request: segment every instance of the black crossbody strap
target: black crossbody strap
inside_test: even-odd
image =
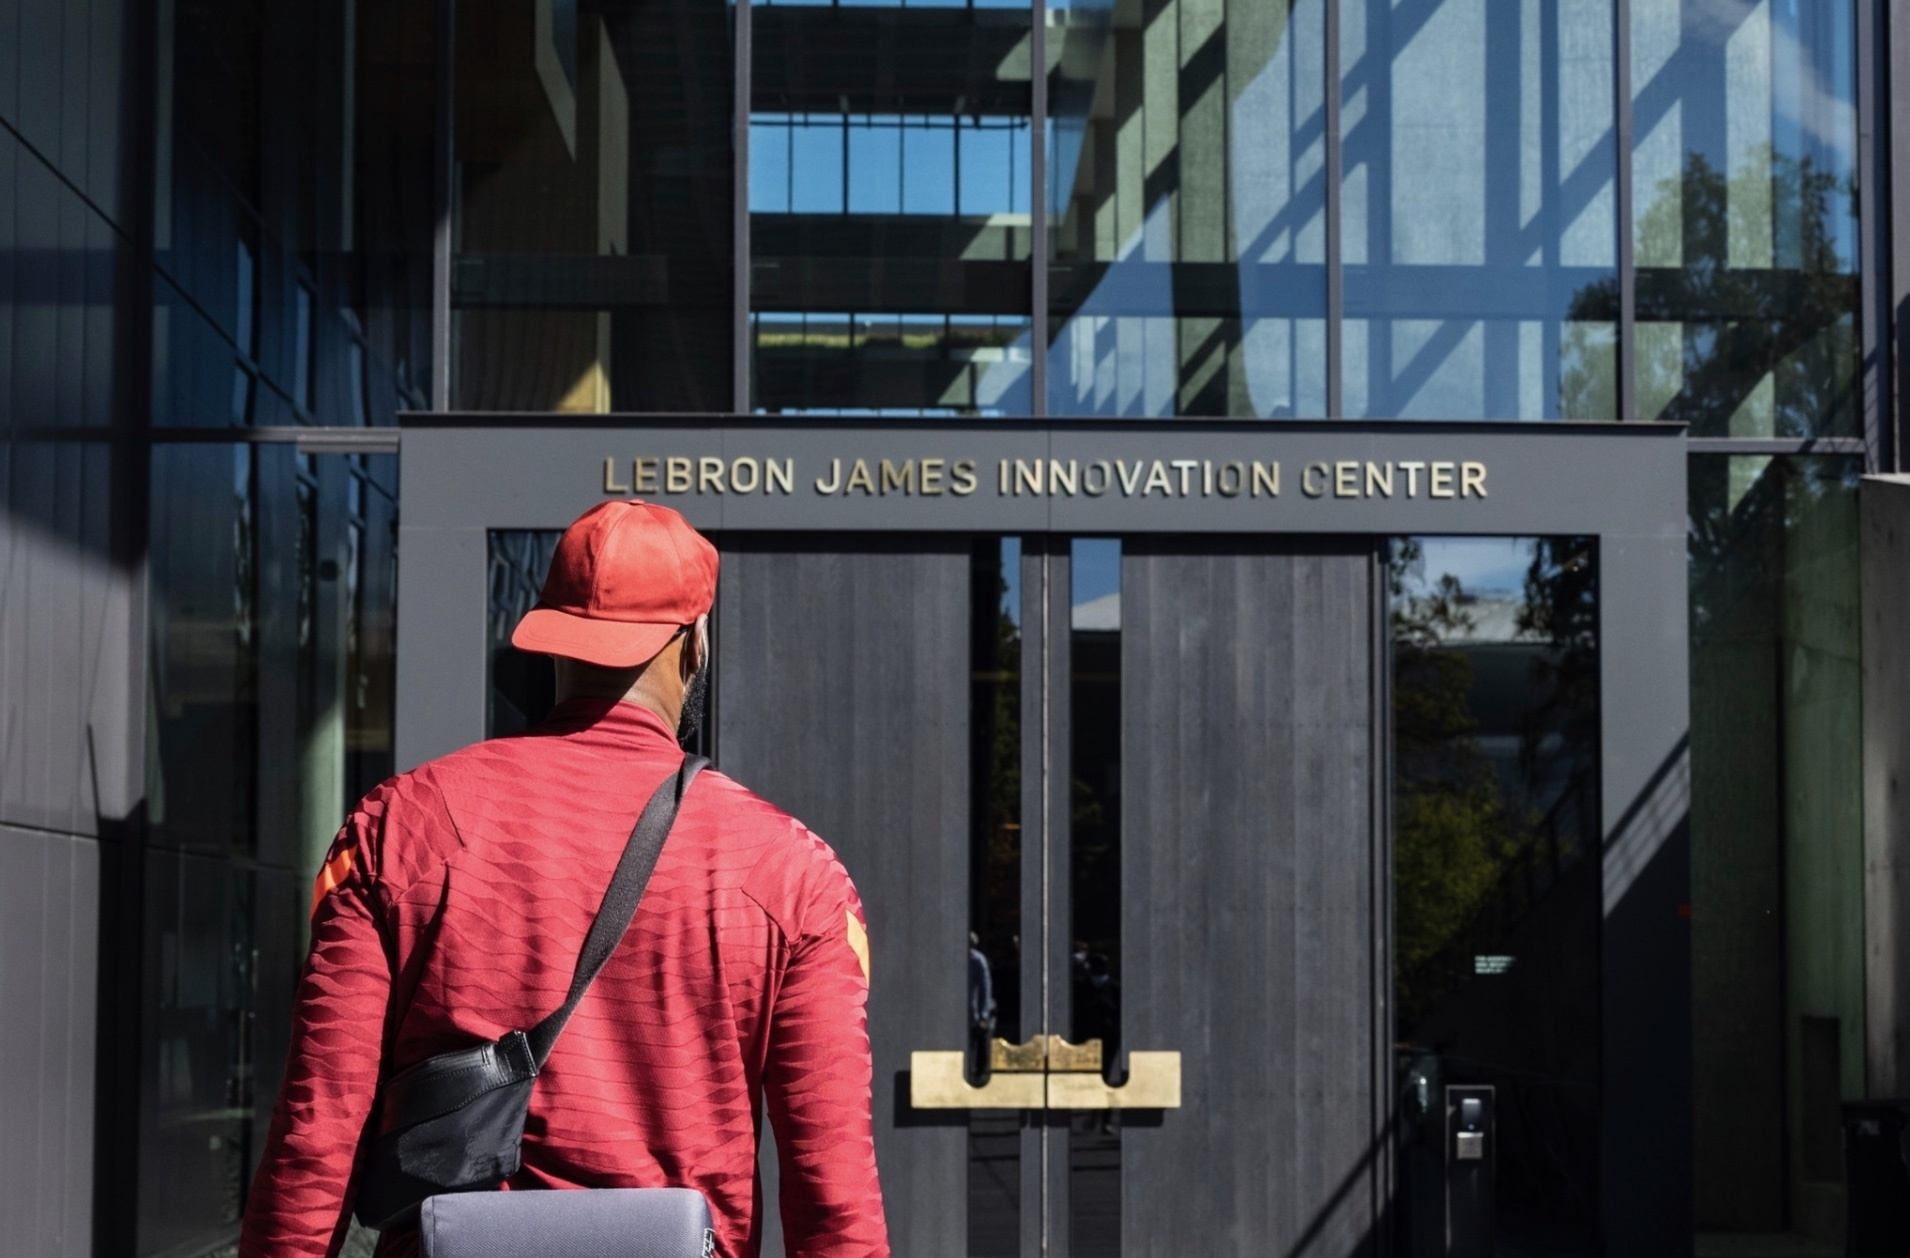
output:
[[[597,914],[585,938],[567,996],[562,1005],[526,1033],[536,1065],[541,1071],[558,1037],[583,996],[628,929],[689,786],[708,761],[700,756],[686,756],[679,771],[660,785],[642,810],[607,888]]]

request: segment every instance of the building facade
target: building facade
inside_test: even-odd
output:
[[[1506,1254],[1837,1253],[1849,1207],[1842,1107],[1910,1092],[1898,950],[1904,610],[1901,342],[1910,266],[1891,229],[1910,210],[1906,27],[1881,0],[862,0],[418,0],[308,7],[213,0],[16,0],[0,8],[0,531],[0,1084],[21,1131],[0,1186],[0,1251],[196,1258],[229,1250],[277,1084],[312,875],[347,805],[385,776],[469,739],[523,728],[551,701],[548,667],[506,647],[565,521],[606,494],[658,497],[711,531],[725,557],[708,746],[721,766],[812,823],[842,852],[871,913],[878,1148],[900,1255],[1223,1253],[1441,1255],[1455,1230]]]

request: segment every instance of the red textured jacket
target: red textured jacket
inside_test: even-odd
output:
[[[692,1186],[706,1194],[715,1217],[719,1253],[755,1256],[760,1232],[756,1116],[765,1099],[781,1159],[781,1210],[789,1255],[888,1255],[872,1137],[866,925],[853,883],[828,847],[799,823],[722,775],[706,771],[691,788],[628,933],[569,1021],[533,1091],[515,1187]],[[310,956],[299,989],[287,1072],[244,1220],[241,1257],[336,1254],[344,1235],[358,1153],[369,1133],[381,1067],[394,1073],[430,1055],[528,1027],[562,1002],[584,936],[642,804],[682,759],[671,731],[646,708],[600,702],[567,702],[531,733],[477,744],[384,783],[352,812],[319,878]],[[407,1250],[410,1238],[387,1237],[381,1253]]]

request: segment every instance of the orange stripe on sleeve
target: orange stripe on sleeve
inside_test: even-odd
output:
[[[339,851],[328,860],[316,878],[312,897],[311,914],[315,915],[325,896],[341,885],[349,875],[353,865],[354,848],[348,847]]]

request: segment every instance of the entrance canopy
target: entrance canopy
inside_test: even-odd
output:
[[[1598,631],[1598,800],[1602,828],[1599,963],[1602,1110],[1597,1197],[1607,1253],[1677,1252],[1689,1239],[1690,1125],[1685,444],[1680,426],[1628,424],[790,422],[767,419],[433,415],[409,417],[402,441],[397,758],[403,768],[486,736],[487,602],[493,533],[559,530],[594,501],[636,495],[676,507],[703,530],[748,541],[744,554],[762,553],[765,535],[800,534],[802,554],[912,537],[933,550],[944,535],[1135,539],[1136,653],[1146,625],[1205,607],[1203,623],[1271,623],[1292,609],[1258,602],[1250,587],[1224,612],[1213,589],[1186,589],[1175,601],[1147,603],[1222,550],[1221,565],[1288,564],[1288,559],[1242,559],[1241,539],[1282,538],[1295,553],[1336,552],[1358,538],[1379,549],[1394,536],[1570,536],[1595,539]],[[810,618],[859,636],[884,610],[823,607],[842,595],[803,585],[784,592]],[[1388,833],[1383,769],[1369,765],[1378,803],[1372,842],[1379,954],[1386,950]],[[770,558],[736,568],[735,615],[772,614]],[[1385,747],[1383,631],[1345,646],[1373,658],[1377,747]],[[939,604],[899,579],[842,586],[874,599],[916,599],[925,614]],[[1197,679],[1204,659],[1163,638],[1164,668]],[[1383,1147],[1393,1122],[1383,1086],[1364,1139]],[[896,643],[896,684],[931,667]],[[1390,1051],[1383,1008],[1376,1011],[1375,1061]],[[949,695],[963,694],[966,673],[947,647],[950,660]],[[901,1047],[943,1047],[927,1031],[896,1038]],[[1156,540],[1169,546],[1156,583],[1147,558]],[[921,632],[966,641],[967,623]],[[793,642],[789,660],[751,659],[758,673],[798,660]],[[1308,828],[1350,844],[1350,826]],[[1211,677],[1236,676],[1222,658]],[[1275,714],[1242,717],[1253,730]],[[916,752],[936,756],[927,732]]]

